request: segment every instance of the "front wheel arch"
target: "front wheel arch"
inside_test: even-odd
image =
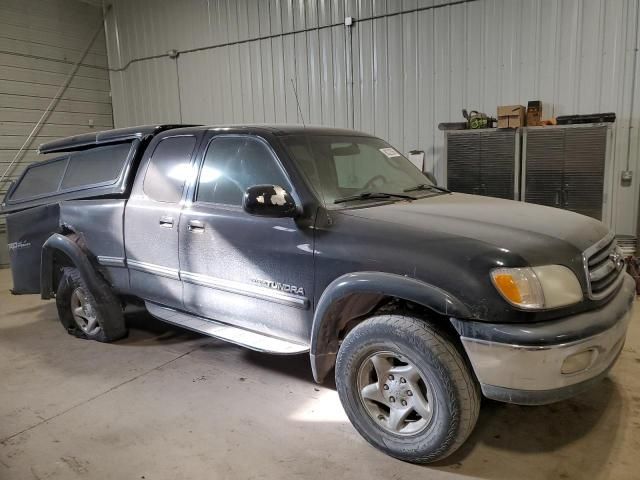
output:
[[[382,272],[357,272],[344,275],[334,280],[324,291],[317,305],[312,326],[310,356],[312,370],[315,381],[321,384],[334,367],[341,340],[346,332],[375,312],[392,305],[398,308],[409,305],[415,306],[432,316],[446,320],[450,317],[470,318],[471,314],[468,308],[459,300],[444,290],[416,279],[400,275]],[[447,322],[442,322],[442,328],[450,331],[451,325]]]

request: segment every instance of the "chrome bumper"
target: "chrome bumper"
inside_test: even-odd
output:
[[[584,331],[587,332],[594,322],[602,322],[608,326],[601,332],[571,341],[537,345],[520,344],[516,338],[507,343],[462,335],[461,339],[485,396],[497,400],[522,404],[539,404],[550,403],[572,396],[589,387],[598,379],[606,374],[616,361],[623,347],[632,311],[635,294],[631,279],[627,278],[619,292],[609,304],[597,311],[557,321],[553,339],[575,336],[576,319],[585,320]],[[518,328],[529,333],[525,325]],[[571,327],[565,335],[561,329]],[[524,341],[531,342],[531,335]]]

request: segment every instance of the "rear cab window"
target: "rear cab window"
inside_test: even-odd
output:
[[[185,182],[190,172],[191,157],[196,144],[196,136],[189,135],[163,138],[156,146],[150,159],[143,183],[144,194],[153,201],[164,203],[178,203],[182,197]]]

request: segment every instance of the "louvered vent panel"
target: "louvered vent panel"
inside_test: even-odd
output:
[[[514,130],[493,130],[480,133],[481,141],[481,153],[480,157],[481,167],[480,172],[481,194],[494,197],[509,199],[514,199],[515,152],[515,148],[516,136]]]
[[[447,186],[451,191],[466,193],[477,193],[480,183],[480,149],[479,134],[472,132],[450,133],[447,138]]]
[[[607,132],[607,128],[603,126],[565,129],[565,160],[564,177],[565,203],[563,208],[598,219],[602,219],[602,211]]]
[[[526,136],[526,177],[524,197],[525,201],[569,210],[602,220],[602,210],[607,134],[607,126],[586,126],[580,127],[537,129],[528,129]]]
[[[514,199],[515,151],[516,136],[514,130],[506,130],[488,129],[462,132],[449,133],[447,137],[447,185],[452,191],[510,199]]]
[[[565,136],[563,129],[533,130],[527,131],[526,146],[526,172],[525,201],[533,203],[561,208],[562,199],[561,194]]]

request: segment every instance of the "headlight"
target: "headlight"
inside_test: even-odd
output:
[[[545,266],[520,268],[498,268],[491,272],[492,281],[495,287],[508,302],[520,308],[529,310],[557,308],[579,302],[583,299],[582,289],[576,276],[569,268],[559,265],[549,265]]]

